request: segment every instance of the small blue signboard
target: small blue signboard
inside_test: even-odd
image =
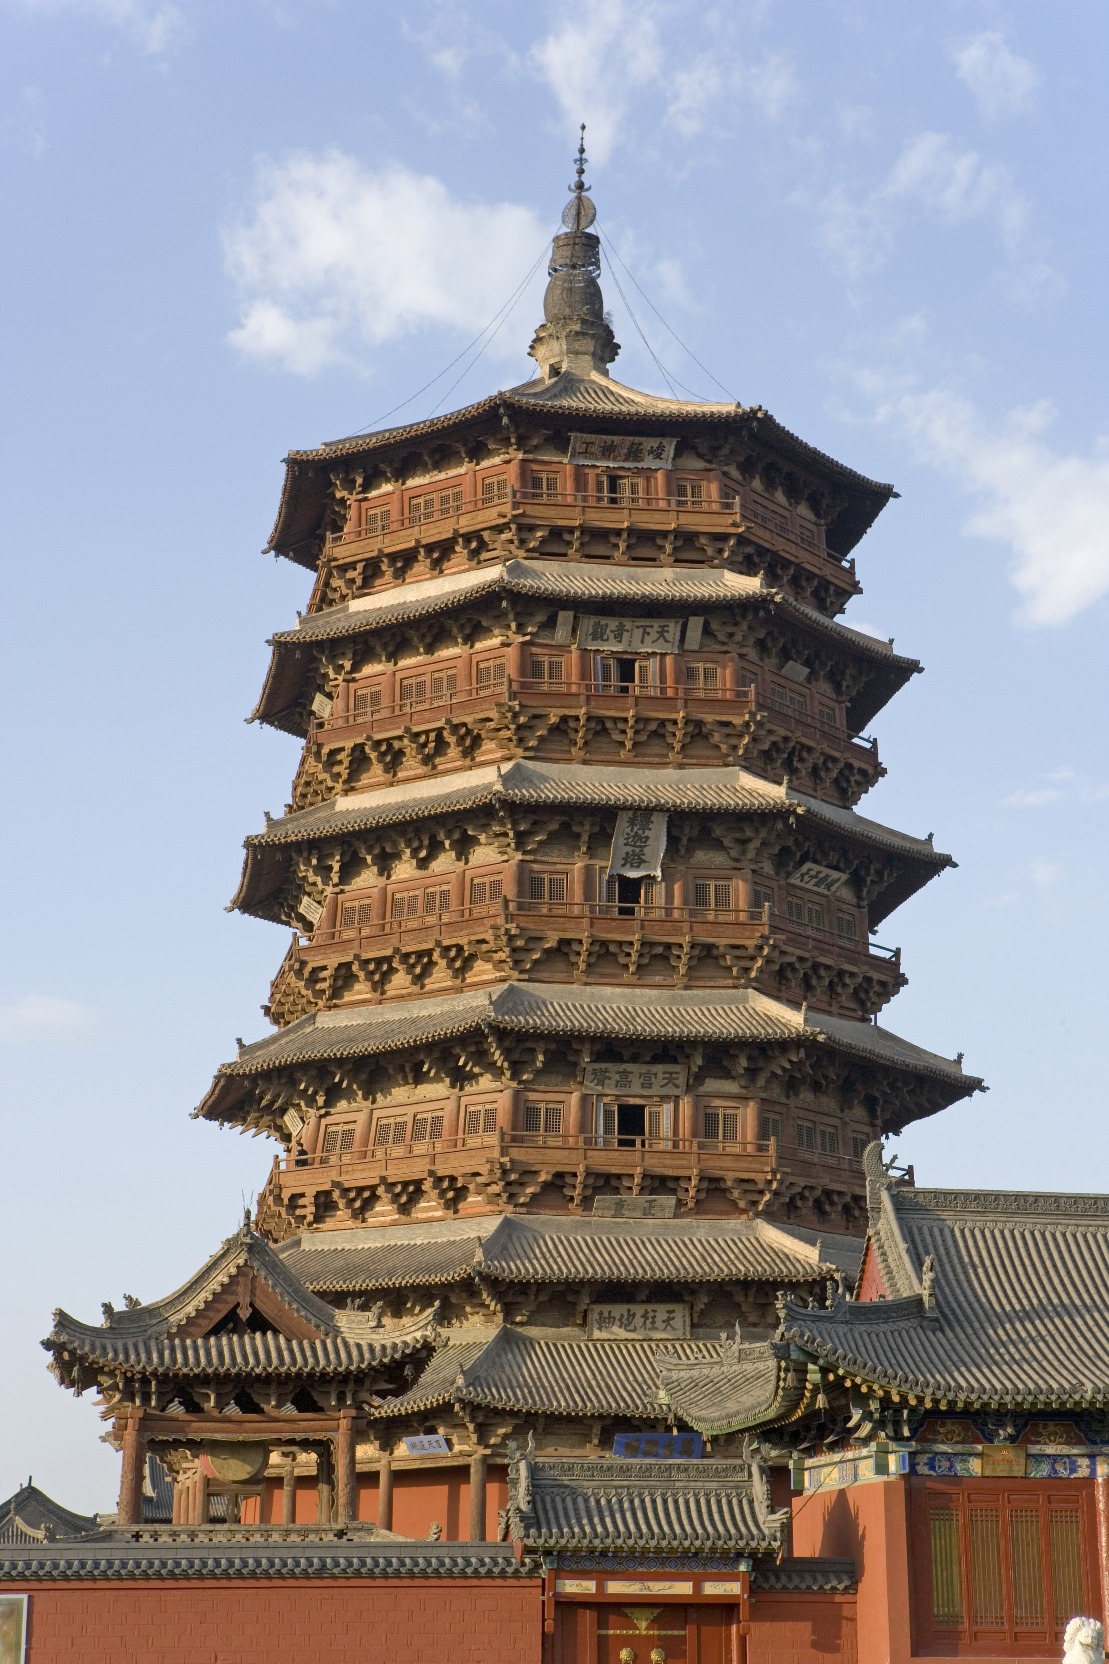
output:
[[[703,1439],[701,1434],[696,1432],[668,1433],[645,1433],[621,1433],[614,1436],[613,1455],[619,1458],[639,1460],[700,1460],[703,1454]]]

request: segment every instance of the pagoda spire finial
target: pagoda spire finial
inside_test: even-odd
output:
[[[596,219],[596,208],[585,180],[586,158],[583,122],[574,166],[575,178],[569,188],[572,194],[562,213],[563,230],[554,237],[548,273],[549,280],[544,299],[544,323],[540,325],[528,353],[536,359],[547,381],[567,371],[583,375],[608,374],[608,365],[620,350],[605,315],[600,285],[600,239],[590,228]]]

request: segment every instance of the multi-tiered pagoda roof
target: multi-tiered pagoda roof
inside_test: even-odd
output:
[[[372,1522],[376,1535],[467,1534],[457,1515],[464,1485],[472,1539],[511,1534],[529,1552],[772,1552],[782,1528],[742,1426],[802,1413],[805,1388],[772,1341],[778,1296],[823,1303],[856,1274],[866,1211],[866,1146],[970,1094],[980,1081],[877,1021],[905,981],[898,950],[871,942],[899,906],[952,862],[927,837],[887,827],[858,806],[885,771],[865,727],[921,666],[839,617],[860,588],[852,553],[893,492],[798,440],[761,408],[660,398],[611,379],[617,346],[600,297],[598,241],[581,163],[552,257],[533,380],[444,416],[291,453],[271,549],[316,574],[305,614],[277,635],[255,717],[303,742],[289,804],[249,837],[235,907],[293,931],[265,1009],[271,1027],[221,1067],[197,1114],[273,1140],[273,1165],[254,1218],[176,1295],[86,1324],[59,1312],[47,1345],[64,1384],[98,1390],[124,1461],[120,1522],[137,1521],[144,1454],[158,1452],[176,1477],[175,1528],[202,1529],[216,1507],[244,1529],[317,1515],[320,1529]]]

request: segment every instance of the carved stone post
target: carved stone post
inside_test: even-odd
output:
[[[143,1410],[139,1408],[130,1410],[123,1434],[122,1467],[118,1511],[119,1525],[136,1525],[141,1523],[142,1509],[142,1493],[145,1465],[145,1438],[143,1426]]]

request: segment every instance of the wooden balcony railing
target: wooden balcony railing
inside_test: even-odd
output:
[[[313,722],[314,736],[345,737],[351,729],[376,738],[412,725],[430,726],[485,710],[499,703],[513,703],[532,708],[580,710],[583,704],[603,715],[653,714],[663,708],[675,714],[688,705],[709,715],[715,709],[728,716],[748,711],[842,753],[853,754],[870,762],[877,762],[877,739],[849,733],[794,710],[786,710],[760,698],[755,688],[697,688],[662,678],[654,685],[574,679],[555,680],[506,676],[502,682],[387,702],[365,713],[346,712]]]
[[[499,1129],[489,1133],[399,1144],[370,1144],[342,1152],[306,1152],[297,1147],[274,1159],[272,1177],[324,1171],[337,1178],[349,1170],[371,1166],[383,1175],[406,1176],[414,1167],[449,1168],[481,1161],[503,1159],[571,1167],[599,1165],[611,1171],[661,1163],[681,1168],[725,1165],[764,1172],[775,1170],[785,1162],[858,1174],[862,1158],[780,1145],[779,1140],[726,1140],[685,1137],[628,1137],[581,1134],[526,1133]]]
[[[360,542],[393,547],[426,527],[468,523],[491,514],[503,518],[523,512],[540,517],[545,509],[554,523],[578,523],[595,518],[599,524],[625,525],[638,521],[649,528],[671,526],[686,521],[695,529],[743,532],[755,529],[756,538],[770,534],[775,541],[790,545],[804,556],[854,575],[854,560],[817,547],[815,532],[812,543],[775,519],[755,513],[745,520],[739,501],[714,500],[711,495],[698,499],[653,493],[646,477],[636,497],[590,491],[549,493],[510,485],[504,498],[490,500],[473,495],[449,503],[405,508],[403,517],[390,513],[390,523],[373,531],[355,525],[330,535],[329,547],[338,550]],[[430,488],[424,496],[440,496],[439,492]],[[379,505],[393,510],[395,503]]]
[[[323,950],[344,942],[360,954],[390,938],[412,945],[421,935],[465,934],[467,924],[535,925],[556,930],[561,923],[619,936],[641,934],[679,940],[688,933],[719,940],[738,933],[749,939],[774,935],[794,945],[856,962],[875,960],[900,968],[900,950],[794,922],[772,907],[723,909],[611,902],[556,902],[502,897],[496,901],[440,910],[430,913],[315,931],[310,937],[296,937],[291,953],[306,958],[331,958]]]

